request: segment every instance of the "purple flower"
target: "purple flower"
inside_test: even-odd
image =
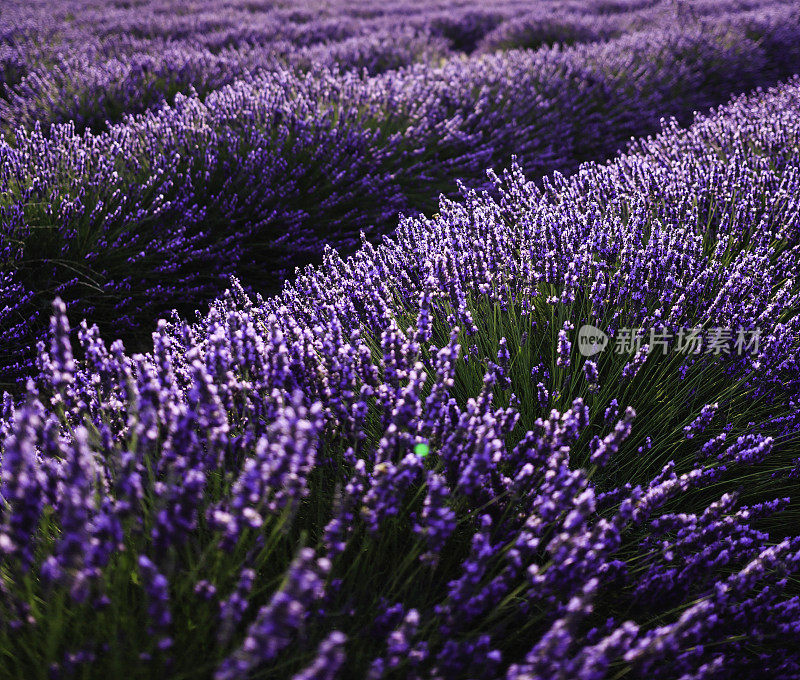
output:
[[[240,677],[265,662],[273,660],[281,650],[291,643],[294,637],[303,627],[306,620],[312,616],[311,608],[315,602],[321,599],[325,590],[324,580],[330,569],[330,563],[325,559],[316,557],[313,550],[307,548],[302,550],[289,569],[285,585],[273,595],[269,603],[260,609],[255,619],[248,629],[242,646],[221,663],[215,676],[219,680]]]
[[[697,418],[688,425],[683,428],[687,439],[692,439],[695,435],[703,432],[713,418],[718,408],[718,403],[712,403],[704,406]]]
[[[316,659],[307,667],[293,676],[292,680],[334,680],[345,663],[346,657],[344,649],[347,639],[346,635],[338,631],[332,631],[319,645]]]

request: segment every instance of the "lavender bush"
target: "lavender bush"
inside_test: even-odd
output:
[[[298,48],[290,42],[275,42],[263,47],[249,46],[212,52],[207,47],[160,45],[156,54],[150,45],[148,51],[122,54],[106,60],[98,60],[98,50],[49,60],[17,81],[0,101],[0,118],[10,139],[17,128],[33,129],[38,123],[46,133],[52,124],[73,122],[77,132],[105,130],[111,124],[120,122],[126,115],[144,112],[166,102],[173,103],[177,94],[194,94],[203,98],[215,90],[240,79],[251,79],[261,73],[293,67],[304,70],[336,67],[374,75],[420,62],[435,62],[448,53],[447,43],[408,32],[398,36],[381,33],[318,46]],[[17,75],[10,64],[9,78]]]
[[[307,269],[276,298],[250,297],[236,284],[192,324],[177,317],[159,323],[148,354],[127,354],[119,341],[107,346],[96,328],[82,323],[74,349],[63,302],[56,303],[38,377],[18,404],[8,395],[3,405],[0,505],[0,645],[7,677],[55,677],[362,678],[797,678],[800,602],[795,587],[800,551],[793,477],[798,469],[800,418],[797,146],[800,81],[742,98],[682,131],[675,122],[609,165],[586,165],[570,179],[556,174],[537,186],[517,166],[492,180],[494,193],[467,190],[460,201],[442,200],[437,215],[404,219],[395,236],[344,259],[328,248],[323,265]],[[587,361],[578,350],[575,331],[587,321],[617,340],[626,327],[761,328],[761,344],[743,353],[604,352]]]
[[[105,337],[124,337],[129,345],[147,346],[150,320],[175,308],[187,313],[222,290],[229,275],[235,272],[248,290],[275,291],[297,266],[320,260],[324,244],[349,253],[359,244],[359,229],[374,240],[393,229],[399,212],[432,211],[439,194],[454,195],[457,177],[471,187],[487,187],[485,168],[507,166],[515,152],[526,174],[537,179],[553,171],[572,174],[582,161],[608,157],[633,136],[656,130],[661,115],[689,116],[690,112],[721,102],[734,90],[776,80],[796,68],[799,25],[794,14],[779,8],[769,18],[730,16],[679,33],[654,29],[601,44],[456,58],[442,64],[422,63],[372,76],[340,67],[350,57],[358,64],[361,39],[329,48],[335,56],[326,62],[318,48],[297,52],[295,66],[273,66],[206,95],[176,96],[174,104],[128,118],[101,134],[75,132],[93,115],[94,107],[50,107],[75,120],[49,129],[16,129],[12,139],[0,144],[0,217],[3,260],[2,321],[7,340],[0,354],[1,379],[8,385],[29,374],[53,297],[61,296],[74,322],[87,317],[98,323]],[[124,68],[121,91],[97,76],[111,108],[122,111],[134,91],[146,105],[150,81],[155,102],[165,88],[153,72],[134,69],[137,60],[130,55],[111,69]],[[187,85],[197,64],[212,84],[226,79],[225,54],[206,52],[200,61],[187,61]],[[364,66],[378,53],[367,50]]]
[[[275,63],[338,65],[353,71],[365,68],[372,74],[420,62],[434,62],[463,49],[531,48],[554,43],[593,42],[633,32],[690,24],[712,26],[721,16],[742,17],[749,13],[760,18],[773,13],[780,24],[797,24],[790,16],[792,4],[777,0],[748,3],[718,2],[713,12],[702,4],[688,11],[671,0],[645,3],[575,3],[570,0],[539,4],[534,11],[521,14],[524,4],[496,2],[489,11],[476,11],[461,7],[422,7],[413,3],[390,12],[357,13],[350,8],[338,8],[333,16],[322,6],[287,13],[273,8],[232,7],[222,12],[199,3],[192,12],[177,16],[160,2],[119,9],[109,13],[108,3],[101,3],[102,10],[84,2],[55,22],[51,6],[41,16],[27,7],[24,16],[35,15],[39,31],[6,31],[0,44],[9,54],[6,69],[10,92],[0,91],[0,118],[7,133],[19,126],[74,121],[79,131],[86,127],[98,130],[128,114],[140,112],[194,89],[201,96],[236,79],[274,68]],[[772,26],[769,33],[780,33],[780,26]]]

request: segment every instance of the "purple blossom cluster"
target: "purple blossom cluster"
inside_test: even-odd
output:
[[[707,5],[693,6],[690,12],[672,0],[638,3],[576,3],[572,0],[554,0],[526,9],[525,3],[497,1],[482,11],[455,3],[429,6],[414,2],[390,10],[359,12],[345,6],[311,6],[288,13],[276,7],[229,7],[226,12],[198,3],[177,15],[160,1],[109,10],[107,2],[65,4],[54,14],[50,5],[25,3],[22,8],[11,7],[5,30],[0,33],[0,119],[8,135],[18,126],[32,127],[37,120],[46,128],[53,123],[74,121],[78,129],[102,129],[125,116],[172,101],[176,93],[198,92],[201,96],[230,82],[282,64],[300,67],[331,65],[372,74],[413,64],[436,62],[463,51],[540,47],[555,44],[589,43],[620,37],[628,33],[673,27],[676,21],[698,28],[712,26],[722,17],[771,22],[770,35],[779,34],[797,21],[791,2],[767,0],[749,3],[718,1],[712,11]],[[778,46],[764,40],[776,60],[782,60],[791,72],[791,35],[783,35]],[[765,32],[762,26],[751,36],[756,39]]]
[[[232,4],[212,10],[201,2],[181,13],[170,12],[167,2],[122,6],[106,14],[89,7],[47,20],[39,3],[4,14],[1,34],[10,73],[0,115],[17,121],[0,148],[0,258],[0,323],[6,339],[0,353],[0,382],[22,385],[32,369],[53,297],[61,297],[75,326],[84,317],[96,322],[105,338],[123,337],[130,347],[147,348],[150,323],[174,309],[186,315],[223,291],[233,273],[248,291],[275,292],[297,267],[321,261],[326,245],[346,254],[358,248],[362,230],[372,242],[395,228],[399,212],[433,211],[438,194],[455,195],[458,183],[493,190],[485,169],[508,167],[514,154],[527,176],[537,180],[553,172],[572,174],[583,161],[607,159],[634,136],[657,131],[662,115],[684,120],[694,111],[724,102],[732,92],[770,83],[795,71],[800,61],[800,20],[791,5],[766,0],[761,3],[732,3],[716,15],[698,10],[699,19],[677,31],[654,18],[649,28],[604,42],[449,57],[455,41],[474,41],[483,30],[520,15],[522,3],[498,3],[496,11],[437,6],[413,9],[332,15],[325,8],[280,10],[268,3]],[[290,33],[212,45],[196,37],[254,24],[262,9],[275,10],[268,21],[303,27],[305,38]],[[587,4],[584,15],[618,17],[649,11],[657,18],[676,8],[655,11],[648,3]],[[367,27],[324,36],[322,26],[337,22]],[[52,51],[53,45],[78,43],[83,35],[87,45],[75,54]],[[39,65],[25,66],[24,54],[36,55]],[[80,132],[119,119],[106,130]]]
[[[4,96],[0,98],[0,118],[9,137],[17,127],[32,129],[37,123],[47,132],[52,124],[73,122],[77,133],[86,130],[100,131],[130,115],[140,113],[174,101],[176,94],[193,94],[203,98],[211,92],[240,79],[250,79],[258,74],[292,67],[299,70],[331,68],[376,74],[421,62],[435,62],[449,54],[447,41],[407,30],[392,35],[382,32],[299,48],[289,41],[276,41],[263,46],[226,47],[217,51],[186,41],[159,41],[155,44],[139,40],[136,52],[128,42],[113,47],[114,56],[109,56],[110,45],[103,44],[86,47],[76,54],[59,54],[43,60],[38,67],[29,69],[24,77],[13,80],[15,63],[8,65],[10,83]]]
[[[460,200],[442,198],[436,215],[404,218],[395,234],[346,258],[326,247],[322,265],[306,268],[275,297],[250,296],[237,281],[191,324],[176,316],[157,325],[149,353],[127,353],[84,322],[73,344],[64,302],[57,301],[35,380],[18,403],[6,395],[0,418],[0,647],[8,677],[29,677],[48,667],[55,676],[109,677],[118,669],[158,677],[576,678],[797,678],[800,674],[800,600],[795,587],[800,561],[800,535],[780,518],[797,512],[785,479],[800,433],[800,156],[800,80],[743,97],[681,129],[675,120],[613,162],[531,182],[519,164],[489,178],[489,191],[465,190]],[[277,113],[301,130],[306,117],[291,118],[285,92],[265,79],[216,94],[214,107],[191,98],[96,137],[20,135],[26,147],[4,147],[4,187],[46,194],[63,166],[81,169],[99,185],[145,151],[178,164],[194,143],[206,152],[201,172],[215,173],[213,154],[246,138],[238,163],[267,152],[254,130],[289,144],[293,138],[270,128]],[[586,322],[614,337],[619,328],[707,326],[766,329],[756,353],[624,357],[609,352],[584,363],[573,335]],[[344,98],[363,107],[351,115],[362,122],[407,105],[390,79],[373,81],[329,77],[292,81],[297,107]],[[517,63],[564,63],[558,49],[538,56],[488,57],[473,64],[479,79]],[[436,105],[423,101],[411,135],[427,123],[458,141],[460,128],[437,127]],[[338,120],[315,139],[319,159],[340,148]],[[118,162],[102,166],[101,148],[116,144]],[[116,200],[143,211],[142,197],[119,195]],[[221,210],[186,199],[185,211]],[[453,92],[459,71],[443,68]],[[39,173],[21,174],[34,161]]]

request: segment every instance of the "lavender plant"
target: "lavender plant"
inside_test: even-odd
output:
[[[184,677],[553,678],[797,677],[800,659],[792,641],[800,624],[796,579],[800,554],[792,473],[799,455],[797,167],[799,82],[740,99],[683,131],[674,125],[614,162],[533,184],[517,166],[496,178],[493,194],[467,190],[460,201],[442,200],[437,215],[404,219],[396,235],[344,259],[328,248],[323,265],[308,268],[278,296],[262,299],[235,285],[192,324],[177,317],[159,323],[148,354],[129,354],[83,323],[74,348],[63,303],[56,303],[38,377],[20,404],[6,396],[0,421],[0,554],[0,673],[9,677],[78,676]],[[763,328],[762,343],[744,353],[659,352],[630,348],[583,357],[575,334],[588,322],[618,341],[629,327]]]
[[[4,321],[8,340],[1,357],[3,383],[24,381],[43,333],[51,298],[61,296],[74,322],[90,317],[108,338],[123,336],[130,347],[147,347],[149,321],[176,308],[187,313],[223,290],[229,274],[236,273],[249,290],[275,291],[297,266],[320,260],[324,244],[349,253],[358,246],[360,229],[373,241],[394,228],[398,212],[433,211],[438,193],[455,194],[457,177],[470,186],[487,188],[485,168],[508,165],[512,152],[532,178],[576,171],[581,161],[610,156],[633,135],[656,130],[661,115],[689,113],[727,98],[732,89],[768,82],[792,67],[797,23],[747,21],[722,17],[718,25],[680,33],[656,30],[625,37],[607,44],[479,56],[438,65],[422,64],[369,77],[312,60],[305,71],[279,66],[201,97],[176,94],[173,105],[130,118],[101,134],[77,134],[73,122],[30,131],[18,127],[14,140],[0,144],[0,222],[2,226]],[[773,39],[769,50],[755,39],[769,32]],[[208,52],[202,60],[223,59]]]
[[[13,140],[13,131],[20,127],[32,129],[38,124],[46,133],[53,124],[72,122],[79,134],[88,129],[96,132],[103,131],[126,116],[151,110],[165,103],[173,103],[177,94],[192,94],[203,99],[212,92],[239,79],[250,79],[265,71],[281,71],[288,67],[303,70],[332,68],[377,74],[419,62],[436,62],[449,53],[445,42],[407,31],[399,36],[379,32],[368,36],[300,48],[287,41],[276,41],[263,46],[247,46],[214,51],[188,43],[173,47],[173,43],[149,45],[147,51],[131,53],[116,46],[115,52],[124,52],[109,59],[100,58],[99,50],[85,50],[75,55],[53,57],[22,76],[18,75],[12,61],[7,66],[9,82],[0,94],[0,115],[7,138]]]

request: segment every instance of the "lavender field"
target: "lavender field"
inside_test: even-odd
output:
[[[800,676],[800,6],[796,0],[403,0],[395,4],[367,0],[0,0],[0,673],[0,679],[337,680],[798,680]]]

